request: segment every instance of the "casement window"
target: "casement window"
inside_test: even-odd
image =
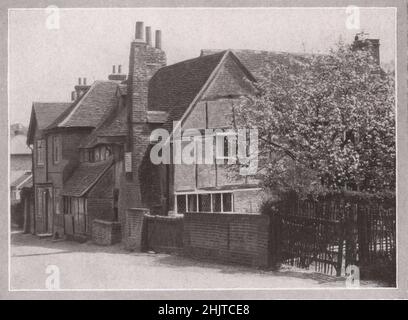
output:
[[[111,156],[111,151],[109,147],[110,146],[99,146],[89,151],[89,156],[90,154],[89,160],[90,162],[94,162],[103,161],[107,159]]]
[[[37,144],[36,150],[37,164],[39,166],[40,166],[44,165],[45,151],[45,140],[41,139],[42,140],[38,140],[36,144]]]
[[[222,132],[217,132],[215,135],[215,156],[218,164],[219,162],[227,164],[229,160],[231,163],[235,163],[237,154],[238,146],[238,140],[236,132],[232,131],[224,131]]]
[[[100,157],[101,156],[100,153],[100,148],[96,148],[94,151],[94,158],[95,162],[97,162],[101,160]]]
[[[202,193],[184,193],[176,195],[176,210],[178,213],[193,212],[212,212],[214,213],[233,212],[233,194],[230,192],[222,192],[208,193],[204,192]]]
[[[60,136],[54,136],[53,139],[53,163],[55,164],[59,163],[59,162],[61,158],[61,143]]]

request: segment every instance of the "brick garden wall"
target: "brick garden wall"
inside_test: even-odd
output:
[[[145,215],[144,227],[145,245],[145,250],[152,250],[156,252],[164,252],[169,253],[182,251],[183,245],[183,216],[157,216]]]
[[[264,267],[268,266],[269,226],[269,216],[249,214],[186,213],[184,217],[184,249],[186,254],[194,257],[207,258],[223,262],[231,262],[260,267]]]
[[[117,243],[121,241],[121,226],[119,222],[112,222],[100,220],[94,220],[92,224],[92,240],[95,244],[100,245],[111,245]]]

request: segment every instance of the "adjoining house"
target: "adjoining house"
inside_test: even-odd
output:
[[[224,155],[220,154],[213,144],[213,164],[153,164],[150,158],[150,151],[157,141],[151,139],[152,131],[161,128],[171,133],[175,121],[179,121],[181,133],[195,128],[200,137],[194,137],[199,144],[211,137],[205,135],[206,129],[217,129],[216,138],[225,139],[227,130],[232,127],[235,106],[245,97],[254,93],[253,84],[269,62],[273,61],[288,65],[304,59],[306,55],[249,50],[203,50],[198,57],[167,66],[166,55],[161,46],[161,30],[156,30],[154,46],[150,27],[143,28],[143,22],[137,22],[135,37],[130,46],[128,75],[123,74],[120,65],[117,74],[115,66],[108,80],[101,80],[89,85],[79,79],[70,103],[34,103],[30,124],[28,144],[33,145],[36,233],[51,234],[55,236],[71,236],[77,239],[88,239],[92,234],[95,220],[119,224],[124,231],[127,226],[127,208],[144,208],[154,215],[167,215],[173,212],[179,213],[196,212],[257,214],[263,197],[257,176],[230,177]],[[176,140],[172,135],[169,141],[172,154]]]
[[[31,157],[31,149],[26,145],[27,135],[27,128],[19,123],[17,123],[10,126],[10,195],[11,217],[11,224],[18,228],[22,228],[24,225],[25,216],[24,207],[24,203],[26,200],[26,192],[22,193],[23,189],[26,190],[31,177],[32,164]]]

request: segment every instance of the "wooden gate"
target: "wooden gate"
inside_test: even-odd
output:
[[[363,197],[344,193],[335,195],[320,196],[316,199],[310,198],[300,200],[295,193],[286,195],[284,200],[276,203],[271,225],[273,237],[270,241],[276,245],[271,246],[273,261],[336,276],[344,275],[348,265],[354,265],[366,269],[380,265],[387,265],[390,269],[395,268],[395,216],[395,196],[385,200],[372,197]]]

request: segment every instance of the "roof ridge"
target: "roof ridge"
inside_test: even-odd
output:
[[[173,67],[190,62],[195,61],[193,60],[198,60],[210,57],[211,56],[217,55],[221,55],[221,53],[225,53],[224,54],[229,50],[222,50],[224,51],[217,52],[210,54],[196,57],[185,60],[180,61],[170,65],[165,66],[159,69],[158,72],[161,70],[166,69]]]

